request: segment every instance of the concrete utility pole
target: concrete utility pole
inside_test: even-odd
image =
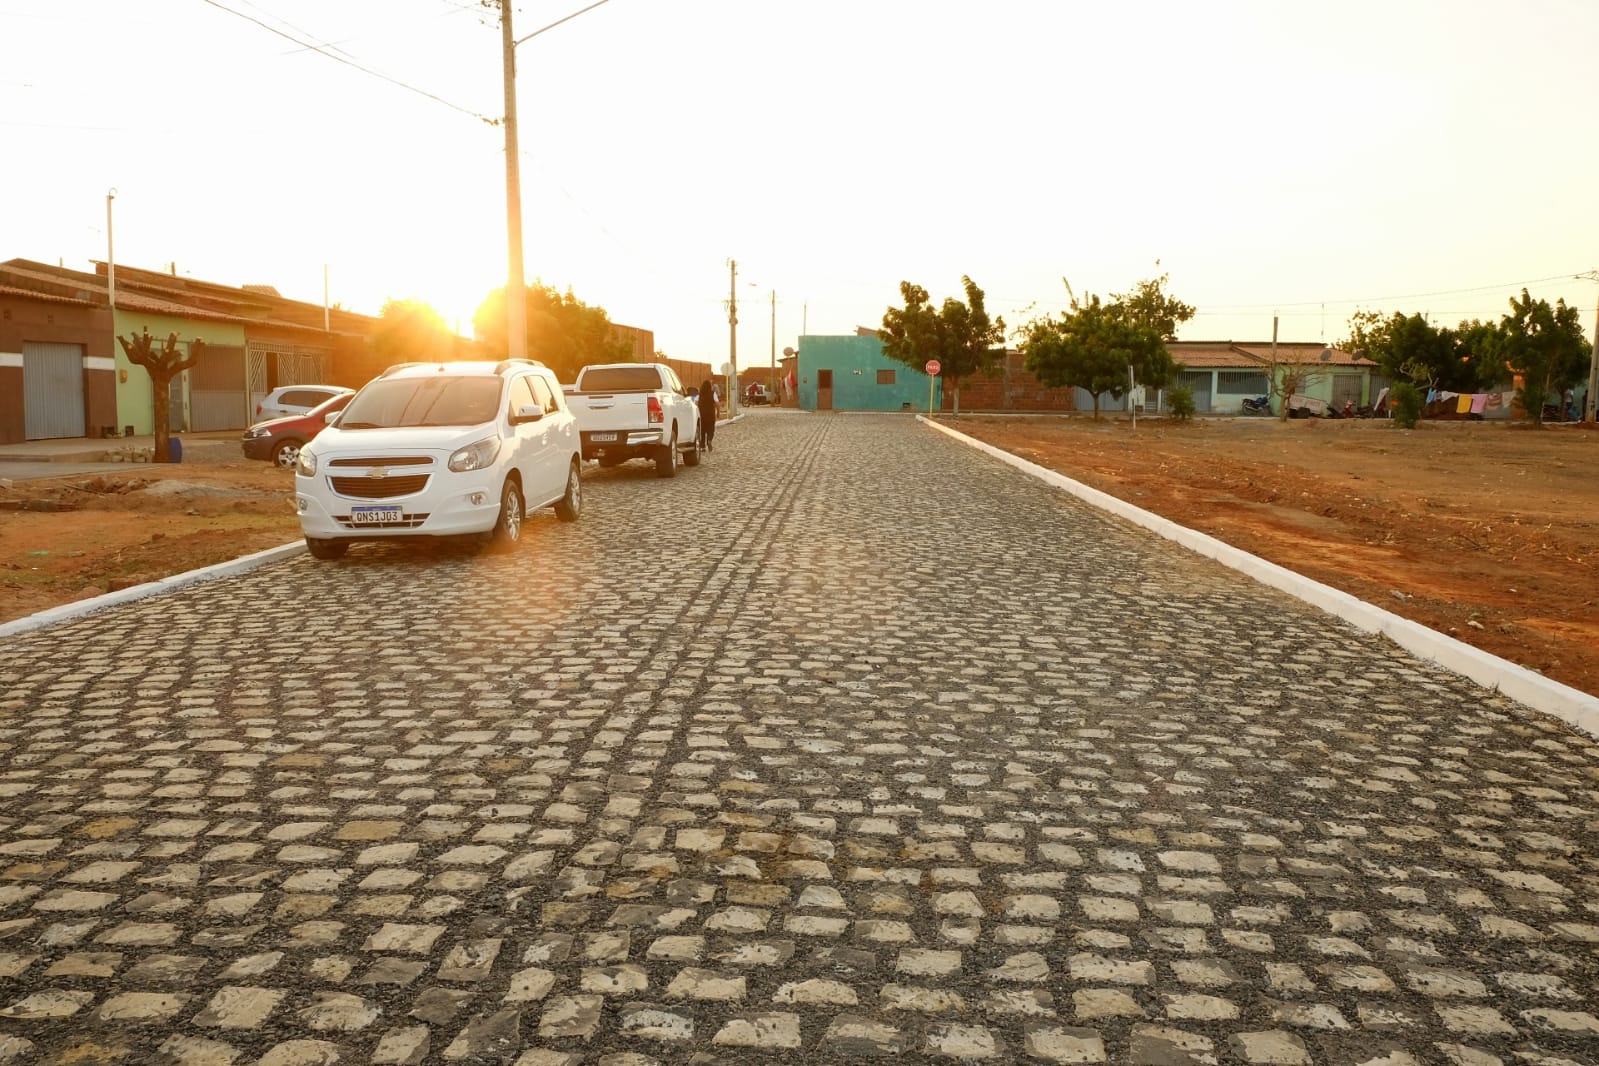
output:
[[[508,270],[506,292],[507,357],[520,358],[527,356],[525,285],[525,275],[519,169],[519,151],[517,134],[514,37],[512,23],[512,0],[500,0],[502,31],[502,54],[504,73],[504,125],[506,168],[508,256]]]
[[[113,230],[112,226],[113,212],[112,206],[117,190],[113,188],[108,191],[106,199],[108,257],[107,266],[108,288],[108,304],[114,311],[115,305],[115,278]]]
[[[776,380],[775,311],[776,296],[774,288],[771,292],[771,360],[768,384],[769,395],[768,404],[776,391]]]
[[[1583,422],[1594,423],[1596,419],[1596,388],[1599,388],[1599,306],[1596,306],[1595,328],[1593,337],[1590,372],[1584,405]],[[1589,280],[1599,281],[1599,271],[1591,271],[1580,276]]]
[[[730,332],[729,381],[728,398],[728,411],[730,416],[736,412],[737,394],[736,331],[737,322],[736,303],[736,261],[730,258],[728,262],[730,270],[730,297],[728,309]]]

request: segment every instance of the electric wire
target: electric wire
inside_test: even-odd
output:
[[[250,22],[274,34],[335,61],[351,67],[373,77],[426,98],[491,125],[499,125],[501,121],[455,103],[429,91],[370,68],[318,45],[298,38],[246,13],[226,6],[215,0],[200,0],[222,11]]]

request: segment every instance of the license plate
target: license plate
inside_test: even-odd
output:
[[[356,506],[351,509],[351,524],[378,524],[402,521],[402,513],[398,507]]]
[[[590,439],[594,442],[616,442],[618,438],[618,433],[592,433]]]

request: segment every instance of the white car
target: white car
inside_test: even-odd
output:
[[[271,390],[255,407],[255,421],[259,422],[271,419],[303,415],[335,396],[352,394],[355,390],[346,387],[326,385],[290,385]]]
[[[579,434],[554,374],[534,360],[510,359],[499,362],[408,363],[392,367],[362,388],[330,425],[299,451],[294,502],[309,551],[318,559],[339,559],[353,541],[403,537],[475,535],[505,548],[516,546],[527,511],[552,505],[561,520],[576,521],[581,507]]]

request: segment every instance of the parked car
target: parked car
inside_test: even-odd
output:
[[[620,363],[589,366],[580,371],[575,388],[565,394],[579,425],[584,459],[596,459],[602,467],[611,467],[635,458],[652,459],[658,477],[675,477],[680,457],[685,466],[699,465],[699,410],[689,389],[685,388],[670,367],[656,363]]]
[[[356,393],[334,423],[300,449],[297,463],[295,505],[309,552],[318,559],[339,559],[353,542],[403,537],[469,535],[508,549],[517,544],[527,512],[550,505],[564,522],[578,519],[581,505],[580,444],[575,419],[564,401],[555,375],[540,363],[522,358],[498,362],[409,363],[391,367]]]
[[[255,423],[243,435],[242,448],[246,458],[273,462],[279,468],[292,469],[296,466],[300,449],[327,426],[326,416],[341,411],[348,403],[355,393],[345,392],[334,396],[303,415],[281,417]]]
[[[255,414],[257,422],[275,418],[303,415],[334,396],[353,394],[355,390],[340,386],[303,384],[280,387],[269,392],[256,407]]]
[[[750,405],[768,405],[771,401],[771,396],[765,385],[761,383],[751,383],[745,390],[745,402]]]

